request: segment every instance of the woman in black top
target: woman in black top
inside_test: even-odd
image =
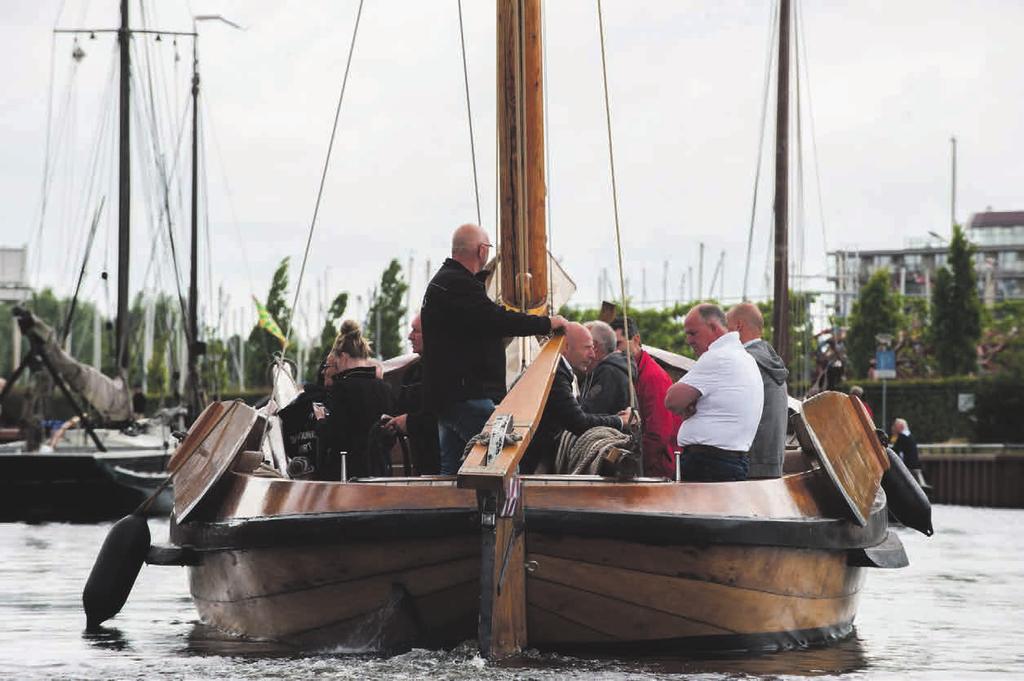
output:
[[[372,361],[369,343],[364,339],[358,322],[345,319],[328,358],[325,373],[325,383],[330,395],[325,442],[315,475],[318,480],[339,480],[341,475],[340,452],[347,452],[347,476],[351,478],[382,473],[379,459],[384,455],[371,439],[371,428],[377,435],[381,430],[379,426],[382,415],[393,413],[393,398],[390,388],[378,375],[379,366]]]

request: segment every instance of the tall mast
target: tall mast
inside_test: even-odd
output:
[[[499,164],[500,212],[499,237],[501,300],[506,304],[522,310],[533,310],[546,305],[548,297],[548,267],[546,235],[543,92],[543,67],[540,0],[499,0],[497,7],[497,132],[499,144]]]
[[[773,340],[776,350],[785,363],[789,360],[788,259],[788,113],[790,0],[780,0],[778,62],[776,139],[774,218],[774,269]]]
[[[198,171],[198,102],[200,78],[198,68],[198,36],[193,41],[192,113],[192,136],[191,145],[192,161],[191,184],[191,227],[190,266],[187,339],[188,348],[187,359],[186,399],[190,418],[197,416],[200,408],[199,385],[197,362],[199,347],[198,318]]]
[[[115,329],[115,368],[126,373],[128,361],[126,344],[129,300],[130,206],[131,191],[130,180],[130,111],[129,107],[130,81],[130,38],[128,0],[120,0],[121,25],[118,34],[120,64],[119,99],[119,179],[118,288],[117,313]]]

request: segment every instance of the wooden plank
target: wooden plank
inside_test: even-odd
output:
[[[226,411],[216,424],[181,464],[175,475],[174,496],[174,512],[178,523],[185,522],[203,498],[208,494],[215,484],[231,467],[236,456],[243,450],[258,421],[257,412],[240,401],[225,403]]]
[[[574,604],[588,597],[593,604],[594,597],[618,602],[623,617],[635,607],[634,624],[623,629],[623,640],[684,637],[690,633],[671,633],[672,621],[661,614],[735,633],[758,633],[812,629],[835,624],[850,619],[855,611],[858,592],[833,598],[808,598],[775,594],[685,578],[656,575],[607,566],[599,566],[538,554],[529,554],[539,564],[528,580],[528,594],[533,603],[540,582],[553,583],[577,592],[572,599],[567,596],[558,610],[563,616],[589,624],[602,621],[606,632],[615,634],[622,622],[607,609],[604,614]],[[750,570],[759,570],[761,562],[755,550],[751,550]],[[648,610],[652,617],[645,626],[639,614]],[[844,568],[859,573],[861,568]]]
[[[472,449],[458,472],[458,487],[463,488],[488,489],[494,491],[500,490],[506,479],[514,473],[531,440],[544,408],[561,355],[565,336],[555,336],[548,341],[520,379],[496,408],[488,424],[488,428],[498,415],[511,415],[516,433],[522,436],[522,440],[504,447],[501,452],[489,465],[486,461],[487,447],[479,443]]]
[[[223,402],[213,402],[206,407],[190,427],[186,436],[178,446],[167,464],[167,470],[174,471],[202,442],[209,434],[211,430],[226,410],[229,403]]]
[[[534,531],[527,539],[528,560],[536,560],[535,555],[546,555],[598,566],[608,566],[643,573],[690,579],[776,594],[809,598],[826,598],[854,594],[860,587],[859,573],[846,569],[846,551],[817,551],[772,547],[759,547],[753,550],[757,561],[752,563],[752,548],[744,546],[654,546],[613,540],[539,534]]]
[[[885,453],[873,431],[869,434],[858,411],[859,407],[853,403],[854,398],[837,392],[827,391],[814,396],[803,403],[802,424],[824,470],[844,501],[853,519],[862,526],[866,525],[868,516],[878,490],[885,469],[880,461]]]

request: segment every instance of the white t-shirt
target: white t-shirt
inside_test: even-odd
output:
[[[762,380],[756,362],[740,343],[738,332],[730,332],[713,341],[691,370],[679,380],[702,393],[696,404],[696,413],[684,421],[679,431],[677,441],[680,446],[699,444],[712,446],[727,450],[748,452],[755,436],[762,412],[764,396]]]

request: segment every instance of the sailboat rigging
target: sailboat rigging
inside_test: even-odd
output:
[[[544,408],[563,339],[549,339],[497,409],[456,476],[418,476],[309,481],[290,478],[276,410],[301,390],[279,363],[270,403],[258,411],[239,402],[214,402],[198,417],[168,466],[176,474],[170,545],[150,549],[149,563],[188,566],[191,596],[203,621],[228,632],[306,647],[393,650],[413,645],[445,646],[476,636],[482,655],[498,659],[528,647],[608,653],[626,651],[763,650],[827,643],[849,635],[867,568],[907,565],[900,539],[887,530],[886,494],[881,488],[890,461],[860,404],[839,393],[824,393],[796,406],[784,478],[711,484],[639,477],[626,480],[591,475],[519,475],[518,464]],[[530,311],[548,305],[544,209],[542,64],[540,0],[501,0],[497,3],[500,173],[500,298],[506,305]],[[91,623],[112,615],[105,609],[87,613]]]

